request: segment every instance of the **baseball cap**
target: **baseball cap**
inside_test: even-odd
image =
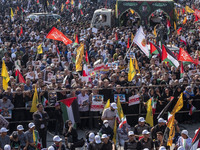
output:
[[[1,133],[9,131],[10,130],[8,130],[4,127],[2,127],[0,131]]]
[[[53,137],[53,141],[55,142],[59,142],[62,141],[62,138],[61,138],[57,135]]]
[[[179,146],[177,150],[184,150],[186,149],[182,146]]]
[[[142,134],[145,135],[149,134],[150,132],[145,129],[145,130],[142,131]]]
[[[13,139],[16,139],[18,136],[18,132],[16,131],[15,130],[12,134]]]
[[[48,150],[55,150],[53,146],[49,146],[51,147],[48,147]]]
[[[24,130],[24,129],[22,125],[18,125],[17,128],[17,130],[21,131]]]
[[[167,149],[163,146],[162,146],[158,149],[161,150],[165,150]]]
[[[139,117],[138,122],[145,122],[145,121],[144,117]]]
[[[108,120],[104,120],[103,123],[103,124],[108,123]]]
[[[150,150],[148,148],[144,148],[146,149],[142,149],[145,150]]]
[[[90,142],[94,141],[95,135],[93,132],[89,134],[89,140]]]
[[[158,123],[165,123],[165,120],[163,118],[159,118],[158,121]]]
[[[186,130],[182,130],[181,134],[184,134],[188,136],[188,131]]]
[[[96,135],[95,137],[95,141],[97,144],[101,143],[101,139],[99,135]]]
[[[7,144],[4,146],[4,150],[11,150],[11,148],[9,144]]]
[[[35,125],[35,124],[31,122],[31,123],[28,124],[28,126],[30,129],[36,126]]]
[[[113,109],[117,109],[117,104],[113,102],[112,104],[111,102],[111,106]]]
[[[196,149],[199,150],[200,150],[200,148]]]
[[[129,131],[128,134],[128,136],[133,135],[134,135],[134,132],[133,131]]]
[[[108,138],[107,134],[103,134],[101,138],[103,139]]]

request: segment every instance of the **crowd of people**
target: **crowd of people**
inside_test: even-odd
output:
[[[112,8],[116,8],[114,4],[99,3],[82,1],[81,6],[78,1],[68,2],[61,0],[48,0],[46,4],[42,0],[36,1],[8,1],[2,0],[0,3],[1,8],[0,21],[0,67],[4,60],[8,71],[10,79],[8,89],[3,91],[2,84],[2,78],[0,78],[0,93],[1,127],[0,143],[1,149],[24,149],[47,148],[46,142],[47,130],[55,131],[54,143],[49,149],[60,149],[64,150],[66,146],[71,149],[83,146],[85,142],[83,139],[78,139],[78,135],[76,130],[72,125],[76,124],[78,128],[91,130],[95,129],[99,131],[98,133],[91,132],[87,134],[86,148],[91,149],[115,149],[116,145],[112,142],[114,125],[116,104],[116,95],[121,95],[123,100],[122,105],[124,114],[127,115],[127,124],[117,130],[119,144],[126,149],[169,149],[162,137],[166,127],[166,121],[161,118],[157,120],[157,113],[160,113],[167,104],[173,99],[172,105],[167,109],[170,113],[182,92],[184,95],[184,104],[182,110],[186,113],[176,114],[176,122],[187,123],[199,122],[200,96],[199,86],[200,80],[200,65],[192,63],[184,63],[184,72],[181,77],[180,67],[171,66],[169,63],[162,62],[159,55],[153,55],[150,59],[145,55],[135,43],[128,52],[127,43],[136,33],[139,28],[138,22],[133,22],[134,14],[130,11],[127,12],[127,25],[118,27],[102,27],[94,31],[89,25],[95,10],[103,7]],[[192,0],[181,5],[176,5],[177,14],[176,29],[183,28],[178,35],[172,24],[170,28],[170,33],[164,33],[164,41],[165,45],[182,48],[188,52],[193,59],[199,58],[200,41],[199,22],[194,22],[195,16],[191,13],[186,14],[182,10],[186,5],[193,9],[199,9],[200,5],[199,1]],[[68,121],[67,123],[63,120],[60,100],[72,97],[77,97],[72,104],[73,113],[76,114],[74,120]],[[191,143],[191,139],[186,130],[180,131],[177,124],[177,136],[174,140],[176,150],[183,146],[185,150],[189,150]],[[145,124],[144,114],[146,114],[146,103],[151,97],[156,101],[156,105],[154,119],[154,124],[159,123],[152,128],[147,124]],[[45,37],[54,26],[74,42],[66,46],[63,42],[48,39]],[[104,105],[110,98],[111,105],[108,109],[99,111],[91,111],[94,96],[100,96]],[[32,13],[41,13],[45,11],[52,13],[58,14],[62,17],[57,20],[51,18],[39,17],[30,20],[26,17]],[[130,58],[137,60],[139,68],[132,81],[128,81],[129,64]],[[84,55],[82,61],[82,70],[76,70],[76,51],[80,45],[79,43],[84,44]],[[143,28],[147,42],[160,43],[153,33],[154,27],[144,25]],[[39,103],[37,106],[37,111],[33,114],[29,112],[32,102],[35,89],[37,89]],[[140,104],[129,106],[129,98],[138,94]],[[86,81],[82,71],[85,64],[89,73]],[[101,70],[94,70],[97,66],[102,64],[108,68]],[[66,141],[65,146],[61,143],[62,139],[57,134],[64,135]],[[37,50],[40,44],[42,44],[43,53],[38,55]],[[10,137],[7,134],[7,127],[13,132]],[[166,20],[162,20],[162,25],[167,29],[167,25]],[[192,114],[188,112],[195,107],[197,111]],[[22,77],[15,74],[17,70],[21,73]],[[186,145],[183,144],[182,139],[187,139]],[[184,17],[187,17],[187,22],[183,24]],[[173,55],[177,56],[178,51],[173,51]],[[11,7],[14,15],[11,18]],[[80,42],[75,44],[76,37]],[[160,11],[160,16],[163,16],[164,12]],[[52,118],[54,122],[52,126],[50,121]],[[26,123],[33,119],[33,123]],[[37,138],[33,140],[33,133]],[[63,127],[65,123],[65,130],[63,133]],[[25,132],[21,132],[25,129],[29,129]],[[21,125],[17,124],[22,121]]]

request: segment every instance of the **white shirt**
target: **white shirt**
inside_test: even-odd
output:
[[[84,97],[81,93],[78,95],[78,96],[79,111],[89,111],[89,105],[84,105],[84,103],[87,102],[89,103],[89,97],[86,93]],[[81,106],[79,105],[83,105],[84,106]]]
[[[192,140],[189,136],[187,139],[183,139],[182,135],[181,137],[179,137],[177,144],[178,146],[182,146],[186,149],[184,150],[190,150],[191,144],[192,144]]]

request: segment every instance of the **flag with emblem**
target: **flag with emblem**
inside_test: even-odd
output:
[[[141,25],[135,36],[133,40],[134,43],[136,43],[143,53],[148,57],[149,57],[149,51],[147,45],[145,34],[144,34],[142,26]]]
[[[189,55],[187,51],[186,51],[182,48],[179,49],[178,61],[183,61],[190,62],[194,63],[194,61],[190,55]]]
[[[80,47],[77,48],[76,53],[77,51],[75,66],[76,64],[76,71],[82,71],[82,61],[84,53],[84,44],[81,44]]]
[[[42,44],[40,44],[37,48],[37,54],[42,54],[43,52],[42,48]]]
[[[38,99],[38,95],[36,86],[35,84],[35,89],[32,101],[32,105],[30,111],[31,112],[36,112],[37,110],[37,104],[39,103]]]
[[[152,101],[153,100],[149,99],[146,104],[147,104],[147,108],[146,119],[146,123],[148,123],[152,128],[154,126],[153,119],[152,105]]]
[[[130,83],[133,79],[136,73],[135,68],[134,68],[132,59],[130,56],[129,69],[128,76],[128,80]]]

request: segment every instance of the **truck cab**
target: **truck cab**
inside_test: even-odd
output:
[[[103,9],[99,9],[95,11],[91,22],[91,28],[96,27],[94,28],[98,28],[106,26],[111,27],[113,22],[112,19],[113,21],[112,16],[112,9],[108,9],[102,8]]]

